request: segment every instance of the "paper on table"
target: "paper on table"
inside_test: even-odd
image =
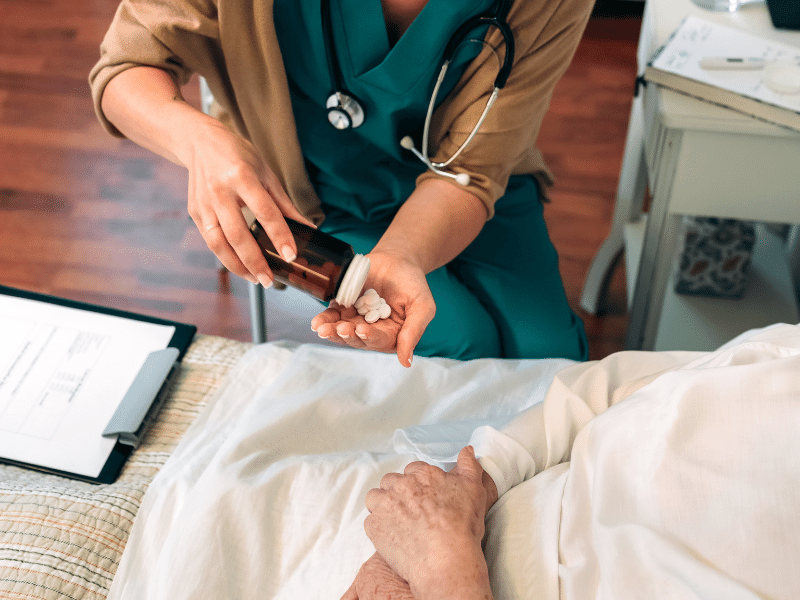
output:
[[[15,297],[0,296],[0,330],[2,337],[0,348],[0,456],[7,459],[91,477],[99,475],[116,442],[102,436],[102,432],[150,352],[167,347],[176,328]]]
[[[791,63],[800,63],[800,48],[781,43],[734,29],[718,25],[689,15],[653,61],[651,67],[716,86],[763,102],[800,112],[800,94],[780,94],[770,89],[763,81],[764,72],[760,70],[704,70],[700,65],[700,59],[711,56],[744,57]]]

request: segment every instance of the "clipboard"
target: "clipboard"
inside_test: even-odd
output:
[[[102,431],[97,433],[107,441],[97,441],[102,447],[101,456],[94,455],[95,460],[105,459],[96,476],[90,476],[77,470],[57,468],[0,454],[0,462],[97,484],[110,483],[115,481],[128,457],[139,444],[156,415],[180,366],[180,362],[197,331],[196,326],[102,306],[85,303],[0,285],[0,302],[12,302],[18,311],[22,301],[32,309],[62,311],[53,314],[63,314],[80,319],[102,319],[105,326],[126,325],[133,327],[147,327],[150,323],[160,336],[153,344],[159,346],[151,351],[140,350],[143,360],[140,367],[127,365],[132,379]],[[0,362],[0,419],[3,419],[3,384],[16,365],[7,355],[5,363]],[[83,383],[81,379],[74,386],[70,403]],[[82,339],[85,345],[93,341],[91,332]],[[0,437],[4,434],[4,423],[0,420]],[[72,344],[70,358],[79,351],[73,351],[76,342]],[[102,404],[106,410],[112,407],[108,404]],[[0,318],[8,316],[0,313]],[[6,397],[11,393],[6,389]]]

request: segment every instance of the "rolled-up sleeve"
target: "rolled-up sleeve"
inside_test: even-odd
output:
[[[569,461],[576,435],[598,415],[670,370],[674,370],[707,353],[685,352],[639,352],[630,351],[616,353],[602,360],[572,364],[558,371],[549,386],[543,400],[501,423],[476,425],[468,422],[413,427],[395,432],[394,445],[396,452],[414,454],[419,459],[448,470],[454,466],[460,449],[468,444],[473,446],[480,463],[493,480],[500,495],[547,469]]]
[[[102,95],[109,81],[123,71],[138,66],[149,66],[159,68],[168,73],[179,87],[185,85],[193,73],[214,61],[220,54],[218,39],[217,7],[211,1],[197,0],[175,0],[168,2],[161,0],[122,0],[100,47],[100,58],[90,72],[89,80],[95,111],[100,121],[107,131],[116,137],[125,137],[106,117],[101,108]]]
[[[533,1],[515,1],[507,18],[515,38],[516,52],[510,76],[476,137],[448,167],[452,172],[470,174],[471,182],[467,188],[484,202],[491,218],[495,201],[503,195],[510,176],[515,173],[533,173],[546,169],[536,146],[536,140],[555,87],[569,66],[590,15],[593,2],[589,0]],[[432,123],[433,161],[441,162],[452,156],[470,133],[483,111],[492,89],[492,83],[498,71],[498,58],[503,56],[502,34],[493,28],[487,37],[488,46],[468,68],[446,102],[437,109]],[[429,170],[420,176],[418,184],[427,179],[443,177]]]

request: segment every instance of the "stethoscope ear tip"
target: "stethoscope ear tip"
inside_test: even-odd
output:
[[[400,144],[404,149],[408,150],[412,150],[414,147],[414,143],[411,137],[407,135],[400,140]]]
[[[456,181],[459,185],[464,186],[468,186],[470,182],[470,177],[468,174],[464,173],[459,173],[455,178]]]

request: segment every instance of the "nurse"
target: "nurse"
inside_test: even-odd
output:
[[[391,318],[369,325],[353,310],[331,305],[310,323],[320,336],[348,346],[396,353],[402,365],[410,366],[413,354],[468,359],[484,357],[586,359],[587,345],[582,322],[569,308],[543,217],[544,193],[552,180],[534,144],[554,87],[568,66],[591,10],[592,0],[349,0],[123,0],[101,47],[101,59],[89,75],[96,111],[109,133],[126,137],[189,169],[188,211],[209,247],[230,271],[268,287],[273,277],[239,210],[249,206],[286,260],[293,260],[297,249],[283,217],[311,223],[351,244],[357,253],[368,254],[372,265],[366,286],[376,289],[392,308]],[[216,103],[210,116],[185,103],[179,90],[194,72],[206,78]],[[445,59],[449,61],[439,89],[433,93]]]

